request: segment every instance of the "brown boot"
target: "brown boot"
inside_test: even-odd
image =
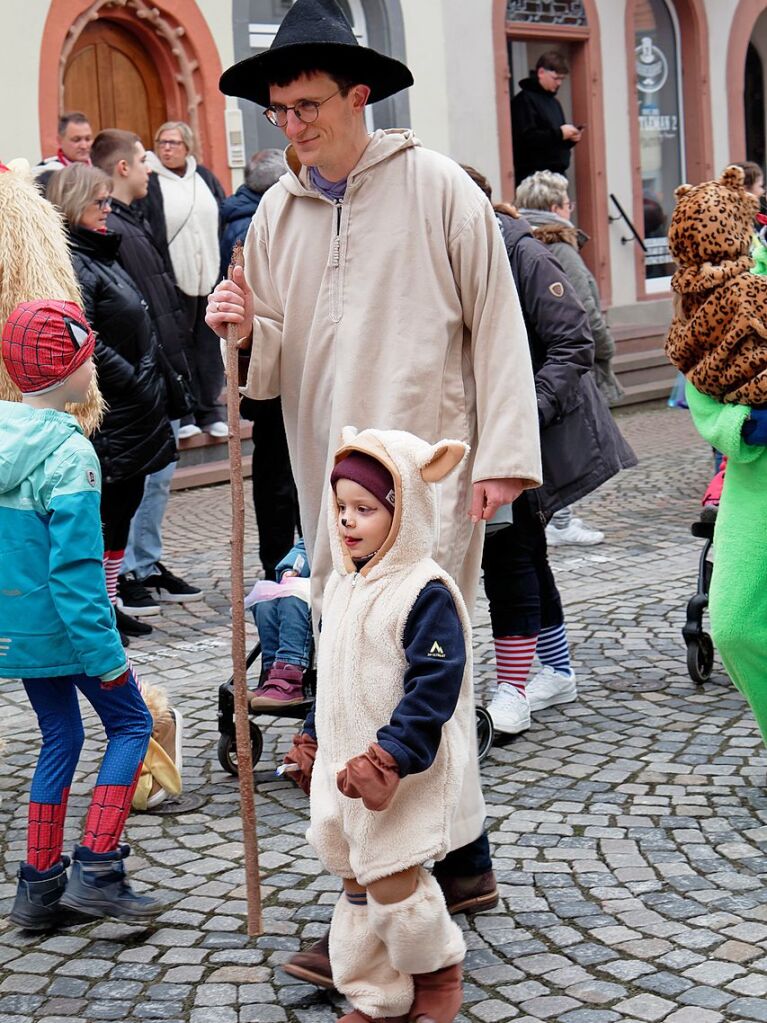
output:
[[[281,967],[284,972],[299,980],[324,989],[333,990],[334,985],[329,954],[329,928],[320,939],[304,951],[296,953]]]
[[[433,874],[443,892],[449,913],[453,915],[461,913],[474,914],[494,909],[499,904],[499,895],[493,869],[482,874],[469,877],[441,876],[436,870]]]
[[[460,1010],[463,1001],[462,964],[459,963],[430,973],[413,975],[415,993],[409,1016],[414,1023],[452,1023]]]

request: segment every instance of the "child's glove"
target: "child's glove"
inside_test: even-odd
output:
[[[100,676],[100,688],[103,690],[110,690],[118,688],[126,684],[129,680],[131,676],[131,667],[129,663],[125,668],[115,672],[110,672]]]
[[[361,798],[365,807],[370,810],[377,811],[387,809],[393,798],[400,781],[398,765],[394,757],[374,742],[365,753],[351,759],[337,775],[337,786],[340,792],[350,798]]]
[[[767,445],[767,408],[756,408],[751,410],[749,418],[744,423],[742,429],[742,437],[746,444],[753,445]]]
[[[289,777],[308,795],[310,794],[311,778],[318,747],[315,739],[307,733],[298,733],[293,736],[292,746],[284,757],[283,764],[296,764],[300,770],[289,772]]]

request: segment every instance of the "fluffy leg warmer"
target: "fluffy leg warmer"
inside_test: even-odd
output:
[[[346,996],[355,1009],[374,1019],[402,1016],[408,1013],[413,999],[414,991],[412,978],[406,970],[401,972],[391,966],[386,947],[371,927],[369,906],[363,901],[352,903],[344,893],[336,905],[331,924],[329,946],[334,981],[337,989]]]
[[[410,1012],[410,1019],[433,1023],[450,1023],[456,1016],[462,1003],[462,964],[466,949],[460,929],[450,918],[441,889],[431,874],[421,868],[415,893],[402,901],[391,904],[378,903],[368,895],[371,927],[384,944],[392,967],[414,977],[414,999]]]

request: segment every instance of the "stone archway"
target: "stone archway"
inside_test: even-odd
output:
[[[160,77],[169,118],[188,121],[199,139],[201,159],[217,174],[226,188],[230,186],[231,178],[225,155],[224,115],[225,101],[218,89],[221,66],[218,52],[208,27],[194,0],[85,0],[52,0],[44,29],[40,55],[39,100],[41,146],[44,154],[55,151],[56,120],[63,106],[64,71],[71,53],[86,26],[100,18],[128,28],[150,55]]]
[[[729,159],[739,161],[746,159],[746,147],[745,122],[743,114],[744,94],[744,73],[748,48],[756,23],[765,10],[763,0],[741,0],[732,18],[730,37],[728,45],[726,79],[727,86],[729,141]]]

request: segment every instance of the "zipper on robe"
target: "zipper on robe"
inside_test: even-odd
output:
[[[330,263],[331,270],[330,289],[330,320],[335,323],[339,322],[342,316],[341,290],[342,286],[341,277],[342,273],[341,262],[341,224],[343,205],[342,200],[334,200],[336,212],[335,234],[332,241]]]

